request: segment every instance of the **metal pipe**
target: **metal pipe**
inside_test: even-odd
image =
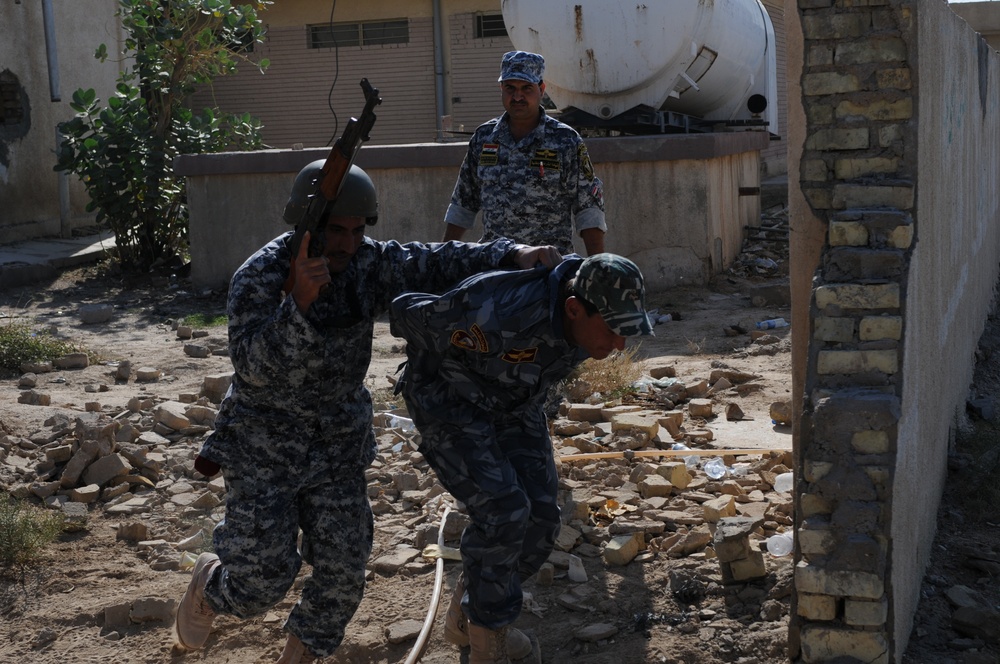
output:
[[[56,40],[52,3],[52,0],[43,0],[42,6],[43,10],[43,18],[48,66],[50,91],[50,97],[52,102],[57,102],[61,101]]]
[[[58,187],[60,230],[60,236],[64,238],[72,237],[70,206],[69,181],[69,172],[64,170],[58,173]],[[57,126],[55,130],[56,151],[57,155],[61,149],[61,145],[65,137]]]
[[[436,94],[436,133],[438,142],[443,141],[443,123],[442,119],[445,114],[445,92],[443,52],[443,31],[440,0],[433,0],[433,19],[435,82]]]

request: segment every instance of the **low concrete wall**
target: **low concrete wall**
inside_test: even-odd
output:
[[[660,290],[680,284],[703,284],[730,264],[740,252],[745,226],[759,224],[759,152],[768,146],[768,135],[762,131],[712,134],[588,139],[588,145],[598,176],[604,181],[608,230],[606,249],[632,258],[642,269],[651,290]],[[259,247],[288,228],[280,217],[296,172],[309,162],[327,157],[327,149],[293,151],[284,150],[181,156],[176,161],[177,172],[187,176],[193,282],[200,287],[225,287],[236,268]],[[373,239],[428,242],[441,240],[444,230],[443,219],[466,148],[463,144],[422,144],[394,146],[365,146],[355,162],[369,173],[380,195],[380,221],[369,230]],[[577,251],[584,251],[577,237]]]

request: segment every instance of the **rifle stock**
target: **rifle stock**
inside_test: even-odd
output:
[[[369,140],[371,130],[376,120],[374,108],[382,102],[378,89],[373,87],[365,77],[360,84],[365,96],[366,103],[360,116],[349,120],[342,134],[333,145],[322,168],[322,176],[315,182],[313,191],[309,195],[309,203],[289,243],[292,254],[291,268],[284,292],[289,293],[294,285],[294,266],[299,246],[306,231],[310,232],[309,257],[319,256],[322,250],[320,236],[328,213],[338,198],[344,183],[357,154],[363,143]]]

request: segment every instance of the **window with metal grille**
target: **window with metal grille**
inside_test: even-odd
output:
[[[0,73],[0,127],[19,125],[24,119],[24,110],[21,95],[21,87],[17,77],[7,69]]]
[[[367,46],[408,43],[409,39],[408,22],[406,18],[401,20],[379,21],[314,25],[309,26],[309,48],[327,48],[357,46]]]
[[[478,14],[476,18],[475,38],[480,38],[503,37],[507,36],[507,31],[502,14]]]

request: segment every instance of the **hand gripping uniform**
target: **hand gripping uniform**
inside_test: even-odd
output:
[[[602,181],[596,177],[585,143],[574,129],[552,118],[540,109],[541,118],[537,128],[518,142],[510,133],[507,113],[478,127],[471,140],[445,218],[446,222],[467,229],[473,228],[477,211],[482,210],[483,241],[511,236],[528,245],[554,245],[564,254],[572,253],[574,222],[576,233],[593,227],[606,231]]]
[[[522,606],[521,582],[535,573],[548,558],[560,527],[556,472],[543,405],[548,388],[568,375],[589,355],[564,339],[561,285],[574,275],[583,260],[571,254],[552,271],[542,268],[513,272],[491,272],[473,276],[442,296],[408,292],[392,301],[391,333],[407,340],[408,361],[398,385],[422,438],[420,450],[450,493],[467,506],[472,522],[464,531],[461,548],[468,592],[466,610],[472,622],[495,630],[514,621]]]
[[[314,569],[285,625],[316,655],[328,657],[343,640],[344,630],[362,598],[366,563],[372,549],[373,525],[364,472],[375,453],[371,397],[363,383],[369,366],[375,318],[385,313],[392,299],[406,289],[441,291],[470,274],[495,267],[515,245],[507,239],[480,246],[461,243],[430,244],[378,242],[366,237],[345,272],[331,274],[332,282],[304,316],[282,291],[291,259],[288,232],[265,245],[239,268],[232,280],[228,299],[230,351],[235,370],[233,382],[216,420],[216,430],[206,441],[200,455],[221,465],[228,489],[225,519],[214,530],[214,544],[224,569],[210,577],[204,593],[214,611],[247,617],[260,614],[282,599],[292,584],[304,558]],[[301,555],[295,546],[300,526],[303,532]]]

